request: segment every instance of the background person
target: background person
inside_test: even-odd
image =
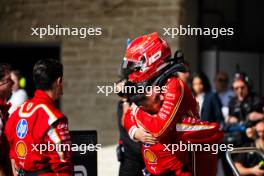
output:
[[[228,105],[231,99],[234,95],[233,91],[232,90],[228,88],[229,82],[228,74],[226,72],[222,71],[221,71],[217,73],[214,80],[215,86],[215,90],[221,102],[222,106],[222,112],[225,119],[228,117]]]
[[[12,175],[10,160],[8,155],[9,151],[9,148],[5,133],[4,132],[6,124],[6,122],[9,116],[8,109],[9,111],[10,105],[6,103],[8,99],[11,95],[13,82],[10,75],[11,68],[8,64],[2,63],[0,63],[0,175],[3,176],[7,176]]]
[[[186,70],[185,72],[177,72],[177,74],[178,78],[185,82],[186,83],[188,83],[191,73],[189,63],[188,62],[184,60],[184,63]]]
[[[21,79],[26,79],[24,78],[23,78],[19,70],[12,70],[11,73],[11,79],[13,80],[14,84],[12,87],[12,95],[9,101],[11,104],[11,106],[9,110],[9,113],[12,114],[16,108],[26,101],[28,98],[28,96],[26,92],[22,86],[26,86],[25,85],[21,85]]]
[[[119,176],[143,176],[142,170],[146,167],[145,166],[141,153],[141,143],[137,141],[133,141],[129,136],[127,132],[124,127],[124,116],[126,112],[129,108],[130,107],[130,103],[127,96],[125,95],[121,95],[121,99],[118,103],[117,113],[118,119],[118,126],[120,135],[119,140],[119,144],[117,148],[117,156],[120,163],[119,172]],[[143,132],[137,135],[142,137],[139,138],[144,138],[144,134],[146,136],[150,136],[150,134],[145,133],[147,132],[141,131]],[[121,81],[116,85],[121,87],[120,91],[121,90],[123,86],[123,82]]]
[[[253,86],[251,82],[249,77],[244,73],[236,73],[234,76],[233,82],[232,84],[235,95],[230,101],[229,106],[229,112],[228,123],[233,123],[244,122],[248,120],[255,121],[253,120],[258,120],[264,117],[263,110],[264,104],[263,100],[252,91]]]
[[[202,120],[212,122],[217,122],[221,124],[223,124],[224,121],[221,109],[222,106],[219,98],[216,93],[212,92],[210,83],[207,77],[204,73],[200,72],[201,73],[194,73],[191,79],[191,84],[192,84],[191,88],[194,95],[199,105],[199,111],[201,119]]]
[[[71,176],[72,172],[71,155],[70,148],[62,151],[57,150],[57,147],[51,151],[46,150],[42,153],[34,148],[32,147],[38,144],[53,145],[71,144],[69,131],[68,128],[68,121],[65,115],[60,112],[56,107],[55,100],[59,99],[63,93],[63,65],[56,60],[50,59],[46,59],[44,60],[39,60],[35,65],[33,69],[33,79],[35,84],[36,90],[33,98],[25,102],[23,105],[16,109],[7,122],[5,131],[10,145],[10,156],[12,163],[13,171],[14,175],[21,174],[23,175],[32,174],[38,175],[43,174],[50,175]]]
[[[236,167],[241,175],[249,175],[260,176],[264,175],[264,171],[259,164],[263,159],[261,156],[256,153],[242,153],[244,154],[239,154],[234,158],[235,164]],[[257,123],[253,128],[255,135],[256,133],[257,138],[251,142],[246,143],[243,147],[255,147],[263,151],[264,149],[264,121],[262,120],[258,122]],[[255,136],[250,133],[250,135],[249,137]]]

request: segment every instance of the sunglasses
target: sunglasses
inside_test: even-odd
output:
[[[11,82],[12,82],[11,78],[9,78],[2,83],[0,85],[1,86],[5,85]]]

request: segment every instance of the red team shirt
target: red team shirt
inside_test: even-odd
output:
[[[71,145],[67,118],[59,110],[55,108],[55,103],[43,90],[37,90],[33,99],[27,101],[12,114],[7,122],[5,131],[10,145],[10,158],[15,160],[17,167],[27,172],[35,172],[47,168],[48,168],[53,172],[49,173],[41,174],[42,175],[60,175],[70,176],[72,172],[71,155],[70,150],[58,149],[51,147],[61,144]],[[43,144],[42,148],[50,146],[50,148],[40,152],[40,144]]]
[[[133,112],[129,111],[126,113],[125,120],[125,127],[128,131],[131,137],[133,130],[140,126],[152,134],[156,137],[161,137],[160,142],[154,145],[142,145],[142,152],[145,163],[147,168],[149,172],[156,175],[163,174],[170,171],[180,171],[184,164],[188,163],[188,158],[185,152],[178,152],[174,155],[169,151],[164,151],[165,147],[163,144],[170,144],[175,143],[176,135],[175,130],[176,122],[179,122],[181,117],[184,115],[190,115],[198,117],[197,110],[197,104],[193,97],[191,93],[185,84],[180,80],[175,77],[168,79],[166,86],[166,92],[164,95],[164,100],[161,108],[157,114],[151,115],[139,108],[133,109]],[[186,104],[187,106],[183,106]]]

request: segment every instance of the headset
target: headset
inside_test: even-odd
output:
[[[242,80],[247,86],[250,92],[253,88],[253,83],[251,79],[250,79],[246,73],[242,72],[238,72],[234,74],[233,83],[237,80]]]
[[[249,76],[244,72],[240,71],[240,67],[237,63],[236,68],[236,73],[234,75],[233,79],[233,83],[237,80],[242,80],[247,86],[250,92],[253,88],[253,82],[251,78],[249,78]]]

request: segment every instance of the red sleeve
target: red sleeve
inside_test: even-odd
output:
[[[51,170],[55,173],[62,173],[70,176],[72,174],[71,153],[71,143],[70,136],[68,128],[68,123],[66,118],[61,118],[51,126],[47,132],[44,140],[46,144],[48,143],[57,145],[57,146],[61,147],[61,148],[50,151],[48,151],[44,154],[49,158],[49,162]],[[62,146],[66,146],[65,148]]]
[[[124,127],[128,133],[130,137],[130,138],[134,140],[134,134],[137,128],[137,125],[134,117],[131,112],[131,111],[130,107],[126,113],[125,112],[124,119]]]
[[[165,133],[169,128],[174,121],[174,125],[175,124],[178,118],[177,114],[181,103],[184,96],[184,85],[181,81],[174,77],[168,80],[165,86],[166,86],[166,92],[164,95],[164,101],[161,108],[157,114],[153,115],[151,115],[139,108],[135,109],[133,114],[135,115],[135,119],[138,125],[142,126],[142,127],[153,135],[153,136],[158,137]]]

